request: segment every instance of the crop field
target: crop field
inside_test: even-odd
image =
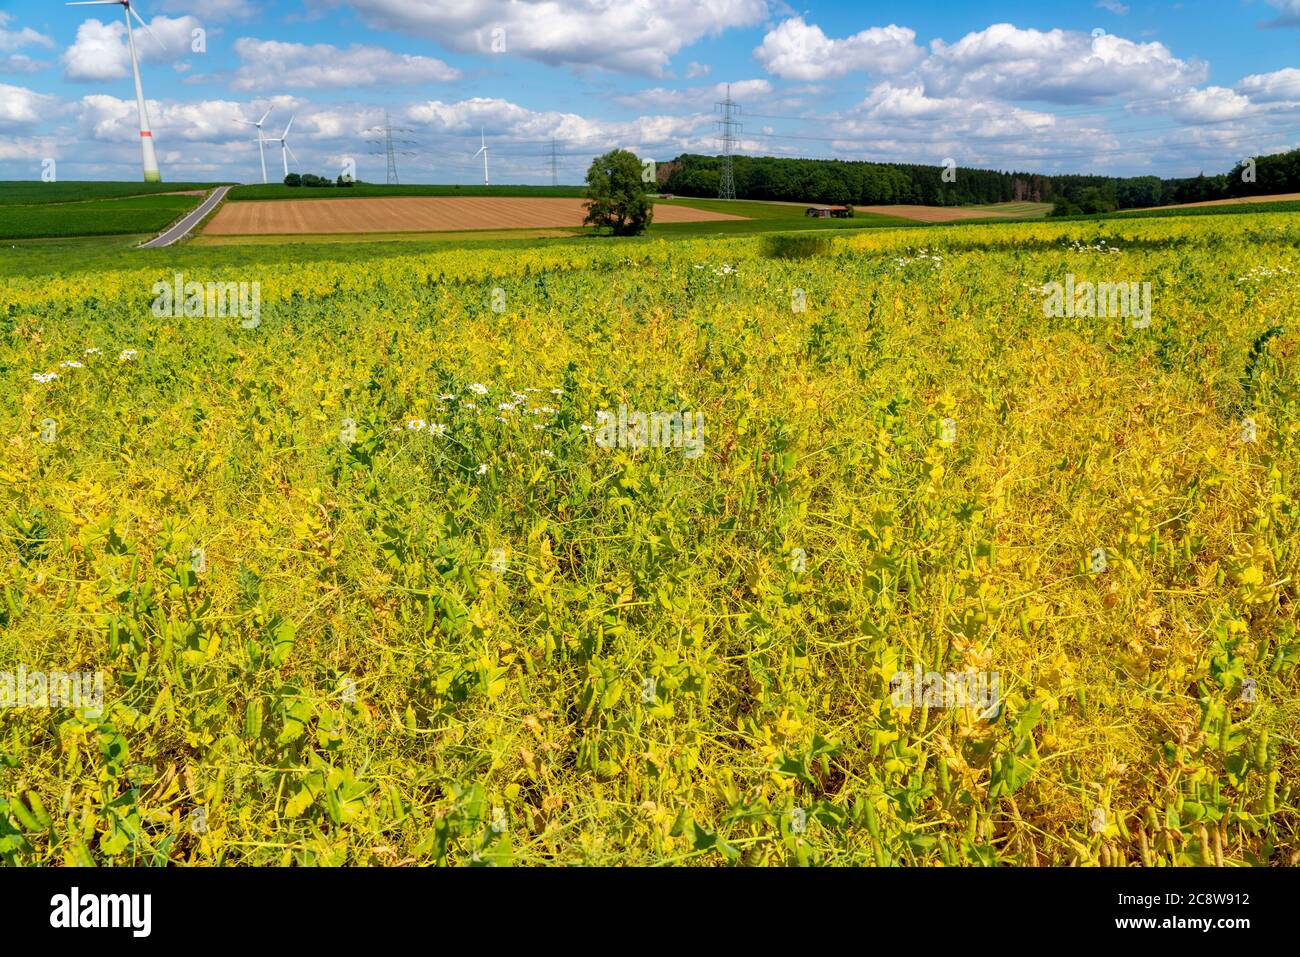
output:
[[[174,194],[33,205],[0,205],[0,239],[24,239],[108,235],[147,234],[160,231],[200,203],[203,196]]]
[[[91,181],[46,182],[36,181],[0,181],[0,206],[56,204],[193,191],[205,191],[219,184],[179,183],[158,183]]]
[[[27,699],[0,712],[0,858],[9,864],[428,864],[1280,866],[1300,862],[1300,634],[1300,387],[1296,380],[1300,213],[954,226],[630,242],[612,240],[294,259],[272,246],[159,251],[95,270],[0,275],[0,692]],[[1044,286],[1150,282],[1145,319],[1053,314]],[[187,283],[231,283],[252,310],[218,316]],[[69,704],[58,675],[85,675],[103,691]]]
[[[224,204],[203,230],[206,236],[288,234],[350,234],[519,228],[581,227],[585,211],[584,201],[578,198],[438,197],[409,197],[405,198],[355,199],[347,204],[317,199]],[[681,206],[656,206],[656,219],[670,223],[719,221],[739,219],[735,215]]]
[[[586,186],[474,185],[398,184],[356,183],[349,187],[290,187],[280,183],[265,184],[246,184],[235,187],[229,195],[229,201],[285,200],[294,199],[342,199],[396,197],[511,197],[534,198],[582,198],[586,196]]]

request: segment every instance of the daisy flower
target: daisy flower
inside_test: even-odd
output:
[[[83,368],[83,363],[76,360],[66,360],[60,363],[60,366],[66,368],[78,369]]]
[[[406,426],[408,430],[415,431],[421,431],[425,429],[427,424],[423,419],[412,418],[407,420]]]
[[[469,386],[469,390],[475,394],[481,396],[486,395],[489,390],[487,387],[480,383],[474,383]]]
[[[54,372],[50,372],[48,373],[33,373],[31,377],[33,381],[41,383],[47,383],[59,378],[58,374]]]
[[[485,463],[480,463],[476,471],[476,474],[483,475],[487,473],[488,469],[488,465]]]
[[[119,361],[126,362],[134,360],[137,354],[136,350],[132,349],[123,349],[119,355]]]
[[[90,347],[84,350],[84,355],[97,355],[101,354],[102,350],[97,347]]]

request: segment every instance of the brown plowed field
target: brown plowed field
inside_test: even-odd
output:
[[[318,234],[337,233],[380,233],[581,226],[584,214],[584,200],[575,198],[429,197],[226,202],[203,231],[207,235]],[[677,206],[656,204],[653,222],[664,223],[741,220],[745,217]]]

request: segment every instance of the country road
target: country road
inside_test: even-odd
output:
[[[194,210],[188,214],[177,223],[147,243],[142,244],[139,248],[160,248],[172,245],[183,238],[225,198],[232,186],[221,186],[214,190],[211,195]]]

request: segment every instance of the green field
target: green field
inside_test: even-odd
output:
[[[349,187],[289,187],[279,183],[236,186],[228,195],[228,201],[405,197],[440,197],[471,196],[581,198],[587,194],[584,186],[553,186],[503,185],[490,186],[460,185],[394,185],[359,183]]]
[[[156,233],[202,202],[203,197],[194,195],[162,195],[119,199],[92,200],[87,202],[0,206],[0,239],[20,239]]]
[[[1300,505],[1300,379],[1296,375],[1300,213],[1234,214],[1211,216],[865,229],[769,236],[208,247],[131,252],[125,240],[30,242],[0,258],[0,532],[0,676],[71,671],[102,676],[102,702],[0,707],[0,862],[12,865],[787,865],[1271,867],[1300,864]],[[1042,285],[1066,278],[1151,282],[1151,322],[1046,312]],[[155,283],[259,283],[260,320],[154,312]],[[698,447],[603,447],[599,422],[620,410],[703,415]],[[924,700],[898,697],[898,679],[932,674]],[[996,680],[993,704],[969,697],[973,677]]]
[[[34,205],[81,202],[96,200],[210,189],[219,184],[203,183],[163,183],[76,181],[46,183],[38,181],[0,181],[0,206],[13,205]]]

